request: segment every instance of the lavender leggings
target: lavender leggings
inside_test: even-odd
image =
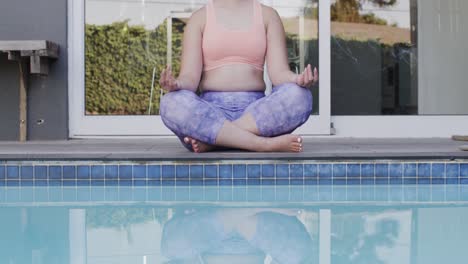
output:
[[[254,119],[261,136],[270,137],[290,133],[308,120],[312,110],[312,95],[309,90],[292,83],[286,83],[281,85],[274,87],[271,94],[267,96],[262,92],[203,92],[199,97],[194,92],[187,90],[180,90],[166,94],[162,99],[160,109],[160,114],[165,125],[178,136],[184,146],[193,152],[191,145],[184,143],[183,138],[187,136],[209,144],[215,144],[217,136],[225,120],[234,121],[246,113],[250,113]]]

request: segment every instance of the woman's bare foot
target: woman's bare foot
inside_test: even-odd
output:
[[[192,145],[192,149],[193,149],[195,153],[200,153],[207,152],[211,151],[215,149],[215,146],[211,145],[205,143],[189,137],[185,137],[184,139],[185,143],[190,144]]]
[[[264,142],[265,142],[263,151],[272,152],[303,152],[302,139],[300,136],[289,134],[284,135],[270,138],[263,138]]]

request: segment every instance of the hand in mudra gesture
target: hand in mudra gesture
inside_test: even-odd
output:
[[[169,92],[175,91],[181,88],[179,86],[179,83],[176,78],[173,77],[171,66],[167,66],[161,73],[159,83],[162,89],[163,89]]]
[[[301,74],[297,74],[296,79],[296,84],[302,87],[310,88],[318,82],[318,72],[316,67],[312,72],[312,68],[310,64],[307,65],[307,66]]]

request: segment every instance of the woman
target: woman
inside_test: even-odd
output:
[[[162,119],[166,126],[174,132],[188,149],[198,153],[212,150],[217,146],[241,149],[253,151],[298,152],[302,151],[302,138],[297,135],[288,134],[308,120],[312,109],[312,96],[308,88],[317,82],[318,78],[317,70],[308,65],[300,75],[289,71],[284,29],[278,13],[272,8],[262,5],[256,0],[208,0],[208,4],[194,13],[189,20],[185,28],[180,75],[175,79],[169,66],[161,73],[160,86],[170,92],[162,98],[160,109]],[[265,84],[263,78],[263,67],[266,60],[269,75],[274,87],[271,95],[264,96]],[[202,92],[199,98],[195,93],[198,88]]]

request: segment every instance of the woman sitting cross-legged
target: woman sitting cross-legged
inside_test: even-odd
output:
[[[188,149],[195,152],[205,152],[215,149],[217,146],[263,152],[302,152],[302,137],[290,133],[308,120],[312,110],[312,96],[309,88],[318,81],[318,72],[308,64],[301,74],[295,74],[289,70],[284,28],[279,16],[275,10],[261,4],[256,0],[208,0],[207,5],[193,13],[186,26],[183,40],[181,70],[178,78],[174,77],[169,66],[161,73],[160,86],[169,92],[161,100],[160,113],[164,124],[177,135]],[[263,67],[266,61],[269,77],[274,85],[271,95],[265,96],[265,85],[263,77]],[[200,97],[195,93],[198,88],[201,92]]]

